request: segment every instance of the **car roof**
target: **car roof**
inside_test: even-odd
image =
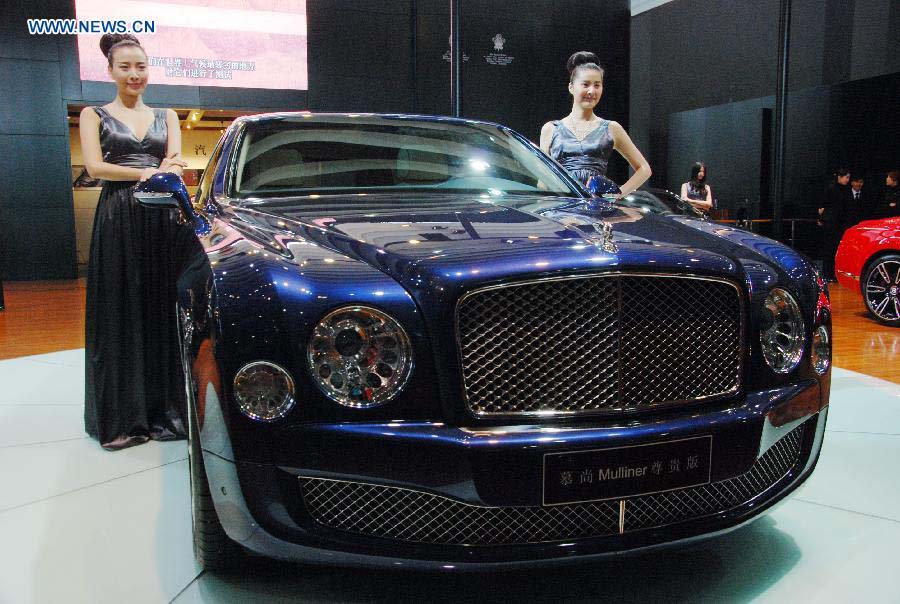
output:
[[[334,123],[357,121],[363,123],[371,123],[384,120],[402,120],[428,122],[447,123],[457,125],[481,125],[509,129],[507,126],[494,122],[464,118],[447,116],[423,114],[354,112],[341,113],[333,112],[321,113],[306,111],[281,111],[237,117],[234,122],[253,123],[299,118],[313,122]]]

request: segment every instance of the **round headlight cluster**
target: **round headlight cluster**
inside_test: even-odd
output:
[[[829,332],[825,325],[821,325],[814,331],[811,349],[811,362],[816,372],[821,375],[825,373],[830,366],[832,349]]]
[[[789,373],[798,365],[802,357],[804,345],[804,324],[799,306],[792,296],[785,290],[775,287],[768,295],[762,309],[760,337],[763,355],[768,365],[777,373]]]
[[[307,348],[308,365],[313,378],[321,390],[331,399],[345,406],[359,408],[375,407],[389,401],[402,390],[412,369],[412,348],[408,337],[397,321],[377,309],[360,306],[340,308],[328,314],[316,325]]]
[[[242,413],[252,419],[265,422],[271,422],[285,417],[295,405],[295,390],[293,380],[288,372],[277,365],[263,361],[256,361],[243,366],[237,373],[234,379],[234,397]]]

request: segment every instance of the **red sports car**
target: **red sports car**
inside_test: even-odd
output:
[[[835,261],[836,276],[841,285],[848,288],[861,291],[867,309],[878,321],[891,326],[900,326],[900,216],[887,219],[864,221],[846,231],[839,246]]]

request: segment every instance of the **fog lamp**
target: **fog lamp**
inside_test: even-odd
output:
[[[295,404],[295,391],[293,379],[286,370],[275,364],[263,361],[256,361],[244,365],[237,373],[234,379],[234,396],[241,412],[246,416],[257,421],[270,422],[283,418],[288,414]]]

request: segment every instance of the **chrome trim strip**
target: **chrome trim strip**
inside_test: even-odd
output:
[[[849,272],[837,270],[839,271],[836,272],[848,278],[858,281],[860,280],[860,276],[859,275],[855,275]]]
[[[615,272],[593,273],[548,277],[488,286],[474,289],[466,293],[458,299],[454,311],[454,335],[456,342],[459,383],[465,405],[465,411],[475,419],[496,418],[500,419],[530,417],[541,418],[607,416],[618,413],[623,414],[641,413],[650,410],[675,407],[681,405],[720,400],[741,392],[746,356],[746,303],[744,291],[736,282],[724,277],[716,277],[691,273],[653,273],[614,271]],[[740,351],[736,374],[735,387],[727,391],[702,396],[686,400],[666,401],[634,409],[611,408],[598,410],[576,411],[528,411],[508,413],[489,413],[472,411],[469,403],[463,368],[463,352],[459,332],[459,312],[462,305],[468,298],[489,291],[513,287],[568,280],[601,278],[648,277],[692,279],[720,283],[731,286],[737,294],[739,304],[740,324],[739,329]],[[619,287],[618,298],[620,316],[622,311],[622,293]],[[617,380],[621,385],[621,372]],[[616,395],[622,394],[620,388]],[[617,334],[621,337],[621,328]]]

